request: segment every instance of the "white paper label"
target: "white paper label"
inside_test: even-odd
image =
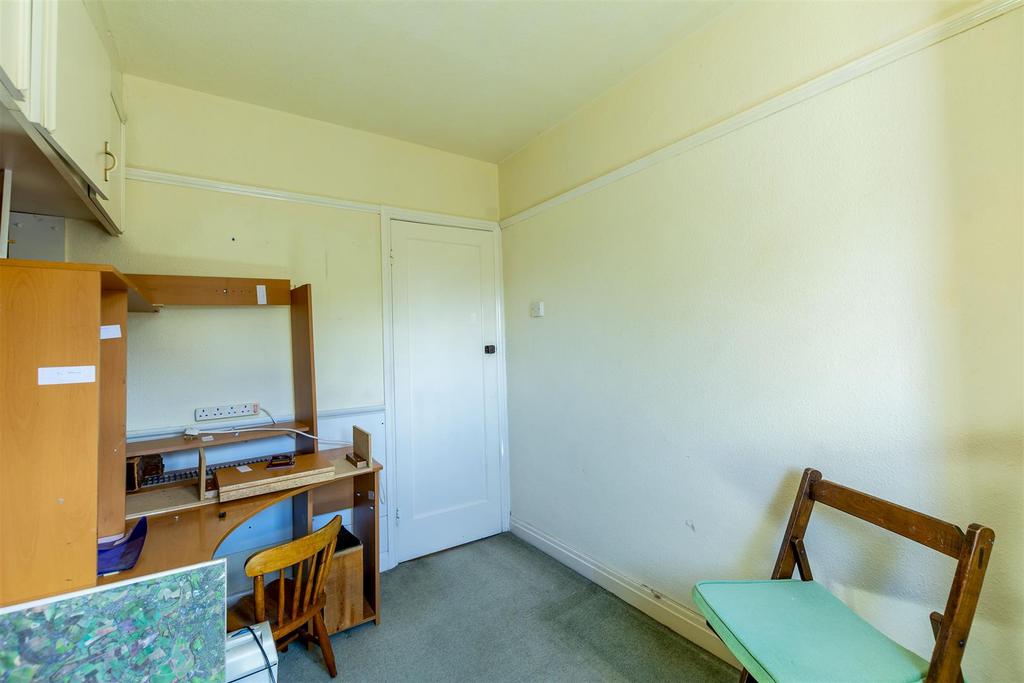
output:
[[[209,442],[214,440],[214,437],[211,435],[201,436],[201,441],[205,442]]]
[[[115,324],[111,325],[101,325],[100,330],[100,340],[109,339],[116,339],[122,337],[121,328],[120,324]]]
[[[260,284],[256,285],[257,303],[259,305],[265,305],[267,302],[266,289],[265,285]]]
[[[242,465],[244,466],[239,466],[235,468],[240,472],[244,473],[252,471],[252,468],[246,465]]]
[[[94,365],[86,366],[44,367],[38,368],[38,385],[47,385],[89,383],[94,383],[96,378],[95,371],[96,369]]]

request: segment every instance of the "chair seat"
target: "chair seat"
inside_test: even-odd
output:
[[[893,641],[873,627],[817,582],[793,580],[756,581],[710,581],[698,583],[693,590],[693,599],[713,629],[758,683],[918,683],[925,678],[929,665],[927,661]]]
[[[250,594],[243,597],[228,610],[227,619],[227,631],[229,632],[250,626],[256,623],[255,606],[254,596]],[[281,625],[277,623],[278,605],[278,584],[280,579],[268,583],[265,590],[265,609],[267,620],[270,624],[272,629],[276,630]],[[284,579],[285,604],[286,612],[290,606],[294,590],[294,582],[290,579]]]

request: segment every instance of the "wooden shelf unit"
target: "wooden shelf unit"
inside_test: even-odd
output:
[[[126,492],[125,520],[130,520],[149,514],[187,509],[215,502],[216,498],[211,496],[206,487],[207,479],[206,474],[207,466],[206,449],[211,447],[288,436],[297,436],[294,432],[282,431],[289,429],[305,431],[310,428],[304,423],[291,421],[269,425],[267,429],[243,428],[229,433],[204,435],[197,437],[180,436],[134,441],[127,444],[125,457],[128,467],[132,467],[132,461],[148,456],[197,450],[196,482],[187,479]]]
[[[127,318],[128,312],[158,313],[163,306],[290,306],[295,421],[278,425],[317,435],[311,286],[291,287],[289,280],[161,275],[124,275],[110,265],[4,260],[0,264],[0,382],[5,400],[0,401],[0,606],[36,599],[211,559],[224,537],[248,518],[272,504],[292,499],[293,536],[310,532],[314,513],[353,509],[352,530],[364,546],[364,621],[379,620],[379,464],[356,469],[345,457],[351,449],[319,450],[316,439],[295,433],[293,452],[318,454],[335,465],[334,479],[223,503],[204,496],[205,476],[198,487],[169,485],[126,496],[125,467],[130,458],[196,449],[200,454],[199,473],[205,473],[204,449],[281,435],[269,429],[216,435],[209,441],[179,437],[126,442]],[[128,572],[97,580],[97,539],[121,537],[143,514],[149,517],[149,534],[137,566]],[[92,366],[96,381],[39,385],[38,368]],[[101,335],[101,326],[115,326],[117,334]]]
[[[156,308],[167,306],[232,307],[243,306],[289,306],[293,357],[293,393],[295,421],[272,426],[295,429],[316,437],[315,382],[311,289],[308,284],[293,288],[287,279],[129,274],[126,278],[135,285]],[[289,434],[294,437],[294,447],[289,450],[299,454],[314,453],[318,451],[317,440],[301,434],[270,431],[266,430],[209,435],[211,440],[191,439],[184,436],[131,442],[127,446],[125,458],[198,450],[198,474],[206,471],[206,448],[269,438]],[[199,476],[196,482],[186,481],[127,494],[126,519],[130,520],[155,511],[171,511],[203,506],[210,502],[206,495],[206,477]],[[218,429],[215,422],[208,429]]]

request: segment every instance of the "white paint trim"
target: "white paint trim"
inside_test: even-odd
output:
[[[503,277],[502,273],[501,230],[497,222],[382,206],[380,216],[382,293],[384,353],[385,433],[387,460],[384,465],[388,491],[392,501],[398,501],[398,482],[392,447],[397,430],[393,407],[395,399],[393,302],[391,255],[391,220],[397,220],[456,228],[491,231],[495,238],[496,344],[498,348],[498,414],[499,448],[500,504],[501,529],[508,532],[510,515],[510,473],[508,435],[506,354],[505,348]],[[389,560],[395,559],[388,569],[396,566],[402,554],[399,550],[400,541],[396,516],[388,514],[388,538]]]
[[[510,524],[512,533],[613,594],[727,663],[739,669],[740,665],[717,636],[707,627],[702,615],[640,582],[626,576],[604,565],[595,559],[573,548],[526,522],[513,517]]]
[[[350,408],[346,408],[327,410],[318,410],[317,415],[318,419],[328,419],[338,417],[357,415],[380,413],[384,412],[384,404]]]
[[[331,197],[287,191],[257,186],[219,181],[204,178],[129,167],[126,171],[126,178],[130,180],[240,195],[245,196],[313,205],[380,215],[387,213],[393,218],[407,221],[482,230],[495,230],[498,222],[480,219],[347,200]]]
[[[996,2],[970,9],[951,18],[898,40],[864,56],[849,62],[761,103],[729,117],[638,159],[515,214],[500,221],[501,228],[505,229],[555,207],[559,206],[762,120],[917,52],[1021,7],[1024,0],[1001,0]]]
[[[507,392],[507,345],[505,323],[503,276],[503,257],[501,227],[495,224],[493,229],[495,233],[495,289],[497,300],[496,316],[497,322],[496,336],[498,372],[498,417],[499,439],[499,475],[501,479],[501,531],[510,531],[511,512],[509,428]]]
[[[388,206],[382,206],[382,224],[385,211],[389,220],[400,220],[409,222],[429,224],[444,227],[454,227],[498,232],[500,229],[497,222],[435,213]]]
[[[393,299],[391,269],[391,225],[392,209],[383,206],[380,216],[380,239],[383,337],[384,348],[385,452],[384,473],[390,514],[391,502],[398,500],[398,485],[393,456],[395,437],[397,430],[394,410],[395,392],[392,303]],[[399,542],[396,515],[389,514],[387,518],[387,541],[389,557],[387,566],[382,562],[382,571],[393,568],[398,563],[397,558],[401,555],[396,548]]]
[[[317,195],[293,192],[242,184],[231,183],[195,177],[148,170],[131,167],[126,170],[126,179],[130,180],[154,183],[268,199],[321,206],[374,214],[379,214],[381,209],[379,205],[351,201]]]

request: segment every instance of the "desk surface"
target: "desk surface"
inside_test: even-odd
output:
[[[149,516],[147,537],[143,550],[135,567],[130,570],[98,578],[97,583],[101,585],[198,563],[210,560],[226,536],[245,521],[264,509],[310,490],[342,480],[376,472],[383,468],[375,460],[370,468],[355,468],[345,457],[352,447],[321,451],[320,453],[335,463],[336,475],[333,480],[223,503],[219,502],[195,508]]]

